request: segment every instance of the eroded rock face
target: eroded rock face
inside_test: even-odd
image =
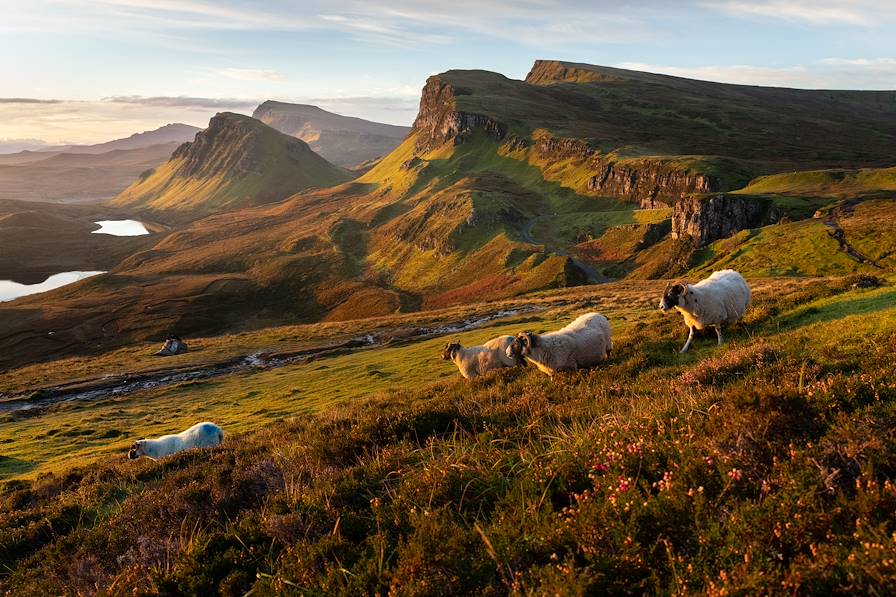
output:
[[[739,231],[776,222],[779,218],[779,214],[770,201],[760,198],[727,194],[715,194],[713,195],[693,195],[679,201],[674,206],[672,220],[672,238],[679,239],[692,238],[698,246],[703,246],[712,242],[732,235]]]
[[[574,159],[583,163],[593,174],[587,183],[587,191],[596,195],[623,198],[637,203],[645,209],[668,207],[678,200],[694,193],[708,193],[722,190],[722,183],[713,176],[686,171],[659,160],[641,159],[635,162],[625,162],[609,159],[580,139],[558,138],[543,134],[535,142],[534,149],[538,158],[543,161]]]
[[[485,115],[455,111],[455,89],[436,75],[428,78],[421,95],[420,107],[412,129],[418,133],[417,150],[423,152],[431,150],[450,140],[460,144],[477,129],[481,129],[490,137],[496,140],[503,139],[507,131],[504,125]]]

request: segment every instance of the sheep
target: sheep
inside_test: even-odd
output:
[[[491,371],[503,368],[508,368],[523,365],[522,359],[506,353],[507,347],[513,342],[514,338],[508,335],[503,335],[490,340],[482,345],[465,348],[456,342],[448,343],[443,352],[442,358],[454,362],[464,378],[472,379]]]
[[[751,290],[742,276],[734,270],[729,269],[715,272],[707,278],[693,285],[683,281],[667,284],[660,302],[660,308],[663,312],[674,309],[682,313],[684,320],[690,331],[687,341],[680,352],[685,354],[692,345],[695,329],[701,330],[707,327],[713,327],[717,334],[719,346],[723,341],[721,328],[723,324],[730,325],[741,319],[751,303]]]
[[[597,313],[585,313],[560,330],[539,335],[528,332],[520,332],[506,351],[508,357],[521,357],[535,365],[541,371],[549,376],[564,371],[571,371],[594,366],[600,362],[609,359],[612,351],[612,332],[607,318]]]
[[[128,453],[128,458],[133,460],[143,456],[156,460],[183,451],[195,448],[210,448],[218,446],[223,442],[224,434],[220,427],[210,422],[201,422],[178,434],[162,436],[156,439],[146,439],[135,441]]]

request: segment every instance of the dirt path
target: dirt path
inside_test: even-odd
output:
[[[879,264],[864,255],[851,246],[846,238],[845,232],[840,226],[838,213],[833,211],[825,218],[824,223],[831,237],[839,243],[841,250],[858,263],[870,265],[878,269],[884,269]]]

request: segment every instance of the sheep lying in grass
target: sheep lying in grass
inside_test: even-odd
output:
[[[128,454],[129,459],[136,459],[143,456],[156,460],[179,452],[195,448],[211,448],[220,445],[223,440],[223,433],[220,427],[210,422],[201,422],[178,434],[162,436],[156,439],[145,439],[137,441],[133,444]]]
[[[522,359],[507,353],[507,348],[514,340],[513,336],[505,335],[494,338],[482,345],[465,348],[456,342],[447,344],[443,352],[442,358],[454,362],[465,379],[472,379],[493,370],[518,366],[523,364]]]
[[[723,341],[721,329],[722,325],[731,325],[741,319],[751,302],[751,291],[745,280],[738,272],[729,269],[715,272],[708,278],[693,285],[683,281],[667,285],[660,303],[660,309],[664,311],[675,309],[682,313],[690,331],[687,341],[680,353],[688,352],[693,340],[695,328],[701,330],[707,327],[715,328],[718,338],[718,345]]]
[[[529,332],[520,332],[506,351],[508,357],[522,357],[536,365],[538,369],[550,376],[562,371],[570,371],[590,367],[610,358],[612,347],[611,329],[607,318],[597,313],[585,313],[560,330],[540,335]]]

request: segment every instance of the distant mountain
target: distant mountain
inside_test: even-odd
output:
[[[409,127],[384,124],[341,115],[326,111],[316,106],[272,101],[266,101],[257,107],[252,116],[281,132],[305,141],[315,151],[334,164],[346,167],[353,167],[385,155],[397,147],[410,131]]]
[[[350,180],[351,174],[327,161],[315,153],[301,140],[285,135],[250,117],[232,113],[219,113],[210,120],[209,127],[197,134],[194,141],[183,144],[173,153],[170,160],[137,180],[112,201],[113,205],[142,207],[157,210],[170,210],[206,213],[243,206],[250,206],[277,201],[308,187],[328,187]]]
[[[896,140],[896,92],[803,90],[729,85],[580,64],[540,60],[524,82],[486,71],[449,71],[427,79],[412,132],[397,148],[353,183],[300,192],[286,200],[200,219],[160,240],[152,249],[123,260],[109,276],[0,309],[0,328],[11,330],[8,344],[0,343],[0,362],[11,343],[66,328],[66,319],[79,322],[79,340],[115,343],[161,336],[174,320],[181,332],[194,335],[297,322],[359,318],[513,297],[540,290],[620,278],[664,278],[734,267],[749,276],[873,274],[896,271],[896,209],[892,170]],[[290,144],[334,169],[300,142],[250,118],[223,114],[153,175],[121,196],[142,206],[211,210],[273,201],[302,186],[291,180],[263,199],[256,195],[298,168],[284,157]]]
[[[153,168],[166,161],[180,143],[165,143],[134,149],[119,149],[97,154],[89,153],[62,153],[22,152],[17,154],[0,156],[0,199],[54,202],[95,202],[105,200],[115,196],[128,186],[141,173]]]
[[[88,145],[73,145],[41,149],[42,152],[49,151],[71,153],[85,153],[96,154],[116,150],[136,149],[155,145],[171,143],[181,143],[192,140],[201,129],[197,127],[180,123],[172,123],[153,130],[134,134],[126,138],[118,139],[103,143]]]

